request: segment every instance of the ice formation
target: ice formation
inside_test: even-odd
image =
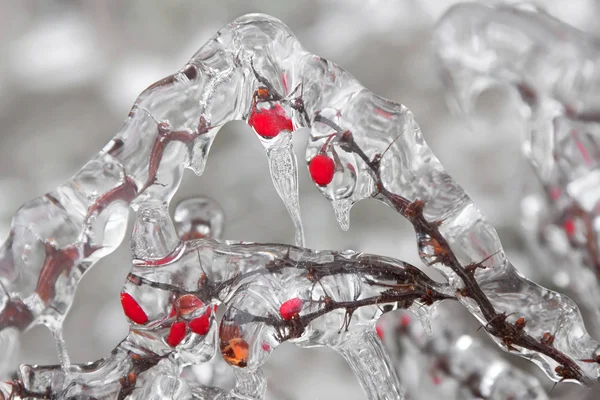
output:
[[[274,18],[255,14],[239,18],[219,31],[180,71],[150,86],[136,101],[123,127],[98,155],[58,189],[23,205],[17,212],[0,256],[0,276],[3,292],[0,305],[0,346],[9,351],[20,333],[35,324],[44,324],[54,332],[61,355],[61,366],[21,366],[18,378],[1,389],[5,397],[18,398],[213,398],[262,399],[267,385],[260,368],[277,345],[288,339],[302,346],[329,346],[345,357],[370,399],[402,399],[401,388],[389,358],[375,332],[374,326],[381,313],[401,308],[413,310],[427,327],[432,309],[443,299],[455,299],[477,318],[493,340],[505,350],[535,362],[552,380],[586,382],[600,376],[599,344],[588,335],[577,307],[570,299],[525,279],[506,258],[496,232],[457,183],[447,174],[426,143],[409,109],[373,94],[338,66],[304,50],[286,26]],[[193,216],[210,206],[191,201],[175,212],[175,225],[167,209],[186,167],[201,175],[211,144],[221,125],[233,120],[246,120],[254,129],[266,150],[274,184],[296,225],[296,245],[303,244],[298,198],[296,161],[291,150],[291,134],[301,126],[312,129],[306,151],[307,168],[318,189],[331,201],[341,226],[347,228],[351,206],[362,199],[375,198],[388,205],[413,224],[421,260],[445,276],[447,283],[436,283],[414,267],[399,260],[353,252],[317,251],[289,245],[218,241],[205,235],[219,219],[217,210],[198,219]],[[62,340],[61,327],[80,278],[94,262],[113,251],[124,237],[129,206],[138,214],[131,240],[134,262],[121,296],[123,308],[130,321],[130,334],[107,358],[87,365],[70,365]],[[208,362],[217,350],[236,371],[236,387],[230,392],[189,383],[179,377],[183,367]],[[217,330],[214,307],[219,303],[225,312]]]
[[[596,39],[538,10],[503,6],[491,7],[475,4],[461,4],[450,9],[439,23],[435,33],[436,49],[446,73],[449,91],[460,111],[469,117],[480,93],[495,86],[512,88],[519,109],[527,124],[523,149],[542,185],[543,193],[530,193],[522,202],[524,217],[523,225],[534,248],[540,256],[539,266],[547,271],[557,275],[557,283],[570,286],[580,294],[580,300],[600,316],[600,227],[597,222],[600,211],[598,193],[600,153],[598,149],[600,110],[598,63],[599,46]]]

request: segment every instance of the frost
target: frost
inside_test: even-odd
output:
[[[70,365],[63,350],[62,366],[22,366],[16,380],[1,387],[5,397],[165,398],[264,399],[268,387],[260,368],[279,344],[288,340],[300,346],[329,346],[343,356],[357,376],[369,399],[400,399],[403,394],[392,363],[375,332],[375,323],[383,313],[399,309],[413,310],[427,328],[436,305],[443,300],[456,300],[475,316],[492,339],[505,350],[535,362],[552,380],[585,382],[599,379],[598,344],[587,334],[579,310],[571,300],[525,279],[505,256],[495,230],[429,149],[409,109],[373,94],[338,66],[305,51],[286,26],[274,18],[255,14],[239,18],[227,26],[197,52],[183,69],[149,87],[138,98],[122,128],[107,146],[71,180],[50,193],[23,205],[14,216],[10,233],[0,252],[1,292],[0,332],[23,331],[39,322],[54,331],[60,348],[61,325],[83,273],[97,260],[113,251],[124,238],[129,206],[137,213],[131,241],[134,262],[120,297],[131,327],[128,335],[107,358],[85,365]],[[297,168],[290,138],[300,126],[312,129],[305,154],[309,172],[318,189],[331,201],[342,228],[347,228],[350,209],[358,201],[372,197],[385,203],[413,225],[421,259],[444,275],[448,283],[436,283],[417,268],[400,260],[355,252],[317,251],[290,245],[219,241],[223,217],[215,204],[195,198],[178,205],[173,222],[167,208],[181,181],[184,167],[202,173],[212,141],[222,125],[233,120],[245,120],[252,126],[266,149],[274,184],[295,223],[297,245],[304,243],[298,203]],[[181,378],[185,367],[211,362],[217,350],[235,370],[236,386],[229,393]],[[217,327],[216,306],[224,307],[224,315]],[[0,347],[13,336],[2,334]]]

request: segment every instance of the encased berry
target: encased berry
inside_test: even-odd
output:
[[[172,347],[176,347],[186,336],[186,323],[182,321],[174,322],[169,332],[168,336],[166,340],[167,344]]]
[[[280,307],[280,314],[284,320],[290,320],[301,311],[303,307],[303,303],[301,299],[297,298],[293,298],[283,303]]]
[[[121,301],[122,307],[126,316],[132,321],[138,324],[142,325],[148,323],[148,317],[147,315],[138,303],[130,294],[126,293],[121,293]]]
[[[375,328],[378,336],[382,341],[384,338],[384,332],[382,327],[378,324],[377,323]]]
[[[178,310],[182,315],[186,315],[191,313],[204,306],[204,304],[199,298],[194,295],[190,294],[185,295],[181,296],[176,300],[176,305]]]
[[[309,164],[309,172],[312,179],[317,185],[321,186],[325,186],[329,184],[333,179],[335,171],[335,165],[333,160],[329,157],[325,155],[319,154],[312,158]]]
[[[271,138],[277,136],[282,131],[293,131],[293,125],[291,119],[287,116],[286,112],[282,106],[276,103],[272,108],[259,110],[254,108],[248,120],[248,124],[261,136]]]
[[[189,323],[189,327],[191,331],[199,335],[205,335],[209,332],[210,328],[210,307],[204,314],[199,317],[192,319]]]

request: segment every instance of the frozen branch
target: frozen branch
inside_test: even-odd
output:
[[[139,214],[132,235],[134,264],[122,294],[122,305],[132,327],[129,336],[106,361],[107,385],[96,379],[96,367],[70,366],[63,351],[62,369],[45,368],[33,387],[23,377],[12,384],[13,397],[29,393],[49,397],[67,390],[107,390],[106,396],[147,396],[167,389],[175,399],[185,385],[177,373],[182,366],[210,361],[218,345],[225,360],[237,367],[237,385],[229,397],[263,398],[264,380],[258,369],[277,345],[286,339],[305,346],[326,345],[338,350],[350,364],[370,399],[398,399],[402,393],[390,363],[372,329],[377,318],[386,311],[407,307],[427,323],[430,307],[442,299],[455,298],[477,318],[494,341],[507,351],[535,362],[551,379],[583,382],[600,377],[599,344],[587,334],[579,310],[571,300],[525,279],[506,258],[496,232],[459,185],[445,171],[426,143],[409,109],[375,95],[338,66],[303,50],[286,26],[269,16],[249,15],[234,21],[203,46],[181,71],[154,84],[140,95],[118,135],[71,180],[47,195],[25,204],[14,217],[10,235],[0,254],[0,272],[5,293],[0,312],[0,329],[15,328],[22,331],[42,320],[55,331],[59,346],[62,321],[70,306],[79,278],[95,261],[114,250],[124,236],[129,205]],[[273,181],[295,224],[297,246],[304,242],[297,197],[297,166],[290,139],[294,128],[311,127],[306,159],[312,180],[332,204],[341,227],[348,229],[350,207],[362,199],[377,198],[413,224],[421,260],[440,271],[449,283],[436,284],[413,266],[393,259],[350,252],[315,251],[289,245],[222,242],[207,239],[181,240],[168,213],[168,204],[179,185],[186,166],[201,175],[212,142],[220,126],[232,120],[247,120],[265,147]],[[222,302],[226,308],[217,339],[213,306]],[[200,230],[186,230],[190,238],[201,237]],[[46,374],[64,376],[64,381],[48,378]],[[81,379],[71,385],[72,373]]]
[[[598,182],[600,119],[600,100],[597,88],[599,83],[598,68],[600,49],[596,39],[565,24],[542,12],[505,6],[490,7],[474,4],[462,4],[451,8],[441,20],[436,30],[434,43],[445,72],[452,99],[463,117],[471,118],[478,95],[493,86],[507,87],[513,90],[516,107],[526,121],[526,138],[523,149],[543,187],[543,194],[531,194],[523,200],[524,227],[534,248],[541,254],[539,266],[550,272],[569,276],[570,283],[584,303],[600,316],[600,233],[594,222],[599,214]]]

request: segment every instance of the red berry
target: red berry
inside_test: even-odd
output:
[[[287,116],[285,111],[281,105],[277,104],[272,107],[273,108],[261,110],[254,109],[251,114],[248,120],[248,124],[253,127],[256,132],[257,133],[262,136],[271,138],[277,136],[282,131],[293,131],[293,125],[291,119]]]
[[[303,306],[302,300],[298,298],[293,298],[283,303],[280,307],[280,314],[284,320],[290,320],[302,310]]]
[[[148,317],[147,315],[138,303],[130,294],[126,293],[121,293],[121,303],[125,314],[129,319],[137,324],[146,324],[148,321]]]
[[[403,314],[401,317],[401,322],[400,320],[401,327],[405,328],[409,326],[411,322],[411,319],[409,315],[407,314]]]
[[[204,306],[204,304],[199,298],[195,296],[190,294],[186,294],[178,298],[176,302],[177,308],[182,315],[186,315],[191,313]]]
[[[261,346],[263,350],[268,352],[271,351],[271,346],[265,341],[263,341]]]
[[[325,155],[319,154],[312,158],[309,164],[309,172],[313,180],[317,185],[321,186],[325,186],[329,184],[333,179],[335,171],[335,165],[333,160],[329,157]]]
[[[564,222],[563,227],[568,236],[573,236],[575,232],[575,224],[573,220],[572,219],[568,219]]]
[[[176,347],[186,336],[186,323],[182,321],[173,323],[166,340],[167,344],[172,347]]]
[[[382,328],[379,324],[376,324],[376,332],[380,339],[383,340],[384,338],[384,332]]]
[[[206,313],[201,316],[194,319],[189,322],[189,326],[192,331],[193,332],[199,335],[205,335],[209,332],[210,328],[210,308],[208,308]]]

